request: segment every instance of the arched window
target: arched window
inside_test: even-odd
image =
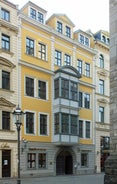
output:
[[[100,54],[99,61],[99,66],[100,68],[104,68],[104,58],[102,54]]]

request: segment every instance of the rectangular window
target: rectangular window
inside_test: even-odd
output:
[[[10,73],[5,71],[2,71],[2,88],[5,89],[10,90]]]
[[[47,133],[47,115],[41,114],[40,115],[40,135],[47,135],[48,131]]]
[[[71,134],[73,135],[77,135],[78,134],[77,125],[77,119],[78,119],[76,115],[71,115]]]
[[[79,92],[79,107],[83,107],[83,93],[81,92]]]
[[[54,114],[54,122],[55,132],[54,130],[55,134],[56,134],[60,133],[59,124],[59,113],[55,113],[57,114]]]
[[[81,153],[81,166],[84,167],[88,167],[88,153]]]
[[[39,58],[43,60],[46,60],[46,45],[45,45],[41,43],[39,43]]]
[[[100,138],[101,149],[104,150],[108,150],[110,147],[110,137],[106,137],[102,136]]]
[[[101,107],[100,105],[99,110],[99,122],[103,122],[104,124],[104,107]]]
[[[36,10],[32,8],[30,8],[30,17],[36,20]]]
[[[46,153],[39,153],[38,156],[38,162],[39,168],[46,168]]]
[[[83,138],[83,121],[81,120],[79,120],[79,137]]]
[[[57,80],[54,80],[54,89],[55,95],[54,93],[55,99],[59,97],[59,79],[55,79]]]
[[[26,54],[34,56],[34,40],[27,38],[26,39]]]
[[[85,37],[85,45],[88,46],[89,46],[89,38]]]
[[[62,130],[63,135],[64,134],[68,134],[69,132],[69,115],[64,113],[62,113],[61,124],[62,122],[62,128],[61,126]]]
[[[68,99],[69,97],[69,80],[65,79],[61,79],[61,97],[66,98]]]
[[[84,36],[80,34],[80,43],[84,44]]]
[[[34,153],[28,153],[27,157],[28,167],[30,169],[36,169],[36,154]]]
[[[84,94],[84,108],[85,108],[89,109],[90,107],[90,95],[85,93]]]
[[[89,38],[81,34],[80,33],[79,42],[84,45],[89,47]]]
[[[60,33],[62,33],[62,23],[58,21],[57,22],[57,31]]]
[[[55,63],[57,66],[61,66],[62,62],[62,53],[59,51],[55,50]]]
[[[46,87],[46,82],[42,81],[39,80],[38,83],[38,97],[42,99],[46,100],[46,90],[47,92]]]
[[[104,94],[104,80],[101,80],[100,78],[99,83],[99,92],[100,94]]]
[[[3,8],[1,10],[1,18],[5,20],[6,21],[10,21],[10,15],[9,11],[8,11]]]
[[[2,49],[7,50],[5,51],[10,51],[10,37],[4,34],[2,34]]]
[[[85,64],[85,75],[86,77],[90,77],[90,64],[86,63]]]
[[[99,66],[100,68],[104,68],[104,56],[101,54],[100,53],[99,60]]]
[[[71,36],[71,31],[70,27],[66,26],[66,36],[70,38]]]
[[[2,129],[5,130],[10,130],[10,112],[2,111]]]
[[[78,91],[77,87],[77,83],[73,82],[70,82],[70,94],[71,100],[77,101],[78,100],[77,95],[77,91]]]
[[[26,78],[26,95],[29,96],[34,97],[34,79],[27,77]]]
[[[78,59],[78,70],[81,75],[82,73],[82,60]]]
[[[69,55],[65,54],[64,66],[65,65],[71,65],[71,57]]]
[[[44,22],[44,18],[42,13],[38,12],[38,21],[42,23]]]
[[[28,112],[26,112],[26,133],[29,134],[34,134],[34,113]]]
[[[85,122],[86,128],[86,138],[90,138],[90,122],[88,121]]]

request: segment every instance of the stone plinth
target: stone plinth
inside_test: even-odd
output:
[[[109,157],[108,158],[105,162],[105,173],[104,180],[104,184],[117,184],[117,152],[116,155],[112,155]]]

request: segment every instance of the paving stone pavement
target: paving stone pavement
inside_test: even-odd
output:
[[[87,175],[83,175],[75,176],[71,175],[70,177],[70,175],[66,176],[61,176],[47,177],[31,178],[21,178],[21,184],[104,184],[104,175],[102,172],[101,174]],[[0,179],[0,184],[17,184],[17,179]]]

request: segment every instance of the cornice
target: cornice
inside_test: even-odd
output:
[[[106,99],[102,98],[96,100],[100,103],[108,104],[109,103]]]
[[[71,38],[66,37],[65,35],[57,32],[56,30],[45,24],[39,23],[39,21],[37,25],[37,21],[34,20],[29,17],[25,16],[24,14],[20,14],[19,16],[22,20],[24,22],[29,22],[27,23],[31,24],[37,28],[35,29],[41,29],[45,32],[50,34],[51,36],[55,35],[54,36],[59,38],[60,39],[70,43],[70,44],[75,45],[75,46],[80,48],[92,54],[92,55],[96,55],[97,53],[97,51],[95,49],[88,47],[85,46],[78,42],[79,41],[74,40]]]
[[[4,58],[0,56],[0,65],[2,66],[6,66],[13,69],[14,67],[15,69],[15,65],[10,61],[5,58]]]
[[[100,75],[104,77],[107,77],[107,74],[105,70],[101,70],[97,72],[99,76]]]
[[[96,87],[96,86],[90,83],[89,83],[79,80],[79,84],[81,84],[88,87],[95,89]],[[82,77],[81,76],[81,78],[82,78]]]
[[[4,98],[2,97],[0,97],[0,106],[3,106],[10,107],[14,108],[16,105],[10,102]]]
[[[55,75],[54,72],[55,71],[51,71],[47,69],[41,67],[33,64],[31,64],[23,60],[20,60],[19,63],[19,65],[25,66],[36,70],[44,72],[51,75]]]
[[[16,31],[14,32],[18,33],[18,26],[16,26],[10,23],[11,22],[7,22],[5,21],[0,19],[0,26],[1,28],[4,27],[8,29],[9,30]]]

